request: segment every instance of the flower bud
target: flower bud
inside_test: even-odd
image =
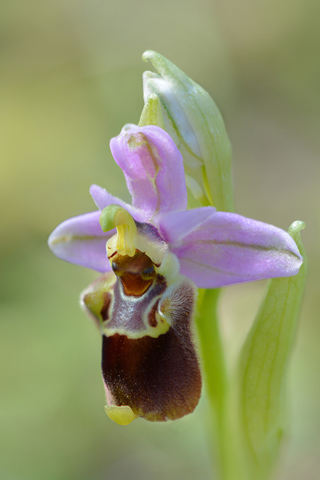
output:
[[[202,188],[209,202],[219,210],[226,211],[233,211],[233,194],[231,168],[231,146],[222,117],[214,101],[207,92],[167,59],[153,51],[146,51],[142,57],[144,61],[150,60],[158,73],[153,73],[148,71],[143,74],[143,82],[145,106],[140,121],[142,125],[149,118],[156,122],[160,115],[157,109],[157,96],[161,106],[162,118],[165,128],[180,150],[184,159],[186,172],[198,179],[202,177]],[[149,113],[152,107],[154,113]]]
[[[249,470],[247,477],[263,479],[268,478],[278,456],[282,438],[286,428],[287,419],[285,414],[288,410],[285,393],[287,380],[288,366],[296,331],[298,314],[304,289],[306,268],[305,262],[296,276],[282,278],[278,278],[271,280],[267,294],[243,347],[241,355],[239,378],[239,400],[240,424],[243,437],[241,444],[243,445],[247,466]],[[304,228],[304,222],[294,222],[289,229],[289,233],[296,242],[302,255],[303,251],[300,236],[300,230]]]

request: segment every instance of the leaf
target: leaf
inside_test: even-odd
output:
[[[267,293],[259,312],[245,342],[240,356],[239,385],[240,430],[243,437],[243,446],[246,454],[249,471],[248,477],[261,480],[268,477],[276,461],[286,425],[286,412],[287,408],[286,389],[288,366],[295,338],[299,311],[305,285],[306,267],[305,262],[296,276],[274,279],[270,281]],[[304,223],[297,221],[290,226],[289,233],[296,242],[303,256],[303,249],[300,237],[300,230],[305,227]]]

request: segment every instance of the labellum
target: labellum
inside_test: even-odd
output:
[[[117,226],[117,234],[110,238],[107,244],[108,257],[113,271],[106,274],[91,285],[82,295],[82,305],[99,323],[102,334],[102,372],[107,398],[106,412],[110,418],[120,424],[127,424],[137,417],[142,417],[150,421],[161,421],[178,419],[194,410],[199,401],[201,390],[201,376],[197,357],[192,338],[192,324],[196,295],[196,287],[190,279],[179,274],[179,263],[175,255],[164,249],[154,247],[163,243],[154,227],[148,224],[128,223]],[[147,251],[142,251],[141,247],[147,247]],[[134,248],[138,244],[140,248]]]

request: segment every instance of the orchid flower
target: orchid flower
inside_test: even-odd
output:
[[[55,255],[67,261],[105,273],[82,293],[81,301],[84,309],[97,321],[103,337],[102,356],[102,372],[106,391],[108,416],[120,424],[127,424],[138,416],[154,422],[179,418],[193,411],[199,400],[201,389],[201,375],[193,338],[193,321],[196,299],[196,287],[215,288],[241,282],[296,275],[303,260],[291,235],[276,227],[235,214],[218,211],[212,206],[187,210],[187,193],[182,155],[169,135],[159,127],[127,125],[116,138],[111,139],[110,146],[114,159],[124,172],[128,189],[132,197],[132,205],[127,204],[95,184],[89,190],[99,210],[66,220],[54,230],[49,239],[49,245]]]

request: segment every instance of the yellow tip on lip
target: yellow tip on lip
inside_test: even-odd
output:
[[[118,406],[112,405],[110,406],[106,405],[105,407],[105,411],[109,418],[119,425],[127,425],[131,423],[132,421],[138,417],[129,406]]]

